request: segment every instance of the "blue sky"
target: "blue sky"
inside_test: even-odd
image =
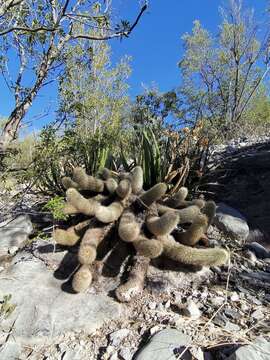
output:
[[[132,98],[143,91],[142,84],[149,86],[154,83],[158,86],[161,91],[165,91],[177,86],[180,84],[180,75],[177,67],[177,63],[180,59],[182,54],[181,37],[185,32],[191,32],[193,21],[198,18],[205,27],[214,34],[218,32],[218,25],[220,22],[219,7],[227,1],[220,0],[149,0],[150,5],[149,9],[142,19],[138,26],[129,38],[121,42],[114,40],[110,41],[113,53],[112,61],[117,62],[123,55],[130,55],[133,59],[131,64],[133,70],[129,82],[130,88],[129,92]],[[54,119],[54,112],[57,106],[57,89],[56,84],[46,87],[40,92],[25,120],[30,122],[36,116],[38,116],[48,109],[49,115],[40,120],[35,122],[34,128],[37,129],[47,122]],[[116,16],[128,19],[132,21],[138,12],[139,8],[137,0],[113,0]],[[11,98],[1,78],[0,80],[1,97],[0,100],[0,115],[7,116],[12,108]],[[267,0],[243,0],[244,5],[255,9],[255,16],[259,19],[263,17],[267,4]]]

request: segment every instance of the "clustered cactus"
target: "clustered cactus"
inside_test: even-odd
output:
[[[207,246],[207,230],[215,214],[216,207],[213,201],[206,202],[201,199],[187,201],[188,190],[183,186],[174,196],[166,196],[167,188],[166,184],[162,183],[157,184],[147,191],[143,191],[143,172],[141,166],[137,166],[129,173],[115,173],[105,168],[97,178],[87,175],[83,168],[78,167],[74,169],[72,178],[65,177],[61,180],[66,189],[66,203],[64,209],[64,214],[72,216],[74,225],[65,230],[59,228],[54,231],[54,238],[56,243],[67,246],[73,246],[79,244],[77,256],[80,265],[73,276],[72,283],[73,291],[78,292],[85,291],[90,285],[92,281],[92,266],[96,259],[99,246],[103,241],[108,241],[112,227],[117,230],[117,241],[131,243],[135,249],[134,265],[125,284],[120,285],[116,291],[116,296],[119,301],[129,301],[142,291],[149,263],[152,259],[163,256],[183,264],[201,266],[210,266],[221,265],[227,262],[228,254],[226,250],[219,248],[202,249],[193,247],[200,241]]]

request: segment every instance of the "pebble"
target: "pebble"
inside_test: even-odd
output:
[[[152,310],[156,309],[157,304],[155,303],[157,302],[150,302],[148,305],[149,309]]]
[[[109,338],[111,345],[116,346],[118,346],[124,338],[126,338],[130,333],[130,331],[131,330],[123,328],[125,329],[121,329],[114,332],[109,335]]]
[[[217,307],[221,306],[225,301],[225,298],[220,296],[216,297],[214,297],[210,299],[211,304]]]
[[[119,352],[119,355],[121,360],[123,359],[124,360],[132,360],[132,354],[130,349],[125,347],[126,348],[122,348]]]
[[[239,300],[239,295],[235,292],[233,292],[230,296],[230,300],[234,302],[240,301]]]
[[[256,257],[260,259],[270,258],[270,253],[265,247],[260,244],[256,242],[253,242],[247,245],[246,244],[246,248],[250,250],[251,252],[255,253]]]
[[[19,249],[17,246],[12,246],[8,249],[8,253],[13,256],[14,255],[16,254]]]
[[[262,310],[260,309],[258,309],[254,311],[251,315],[251,317],[257,320],[262,320],[265,316]]]
[[[189,300],[185,307],[183,309],[183,313],[184,315],[189,317],[193,319],[197,319],[201,317],[201,312],[198,307],[198,306],[193,300]]]

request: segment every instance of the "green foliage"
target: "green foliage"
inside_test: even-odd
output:
[[[65,220],[69,217],[66,215],[65,215],[63,211],[65,203],[64,202],[64,197],[59,196],[55,196],[55,197],[51,199],[43,206],[43,210],[47,211],[47,210],[52,213],[54,219],[57,220]]]
[[[265,73],[261,66],[265,53],[265,44],[259,42],[258,27],[253,18],[252,12],[243,10],[240,1],[232,0],[227,10],[222,9],[222,22],[217,36],[213,36],[205,30],[197,19],[194,23],[192,33],[186,34],[182,37],[185,53],[179,64],[182,76],[183,82],[179,89],[179,94],[183,97],[184,104],[185,122],[193,124],[199,119],[206,121],[209,125],[207,129],[211,138],[217,137],[222,140],[237,136],[237,130],[240,129],[239,124],[243,125],[243,120],[247,113],[250,102],[256,91],[269,69],[266,64]]]

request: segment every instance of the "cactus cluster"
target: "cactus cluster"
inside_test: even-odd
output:
[[[72,287],[75,292],[81,292],[87,289],[92,281],[92,267],[95,262],[99,247],[103,241],[110,245],[111,230],[116,228],[117,236],[117,241],[129,243],[133,246],[134,265],[130,272],[128,281],[117,288],[116,295],[119,301],[128,301],[141,292],[149,263],[152,259],[163,256],[184,264],[200,266],[208,266],[221,265],[227,262],[228,254],[226,250],[219,248],[208,249],[194,246],[200,241],[206,246],[208,245],[206,232],[215,214],[216,207],[214,202],[198,199],[191,201],[186,200],[188,193],[187,188],[183,187],[173,196],[166,196],[167,188],[166,184],[162,183],[157,184],[147,191],[143,191],[143,172],[141,167],[137,166],[129,173],[115,173],[105,168],[97,178],[87,175],[83,168],[78,167],[74,169],[72,178],[65,177],[61,180],[66,190],[66,203],[64,209],[64,213],[71,216],[74,225],[65,230],[59,228],[54,231],[54,240],[60,245],[77,247],[77,254],[79,266],[72,279]]]

